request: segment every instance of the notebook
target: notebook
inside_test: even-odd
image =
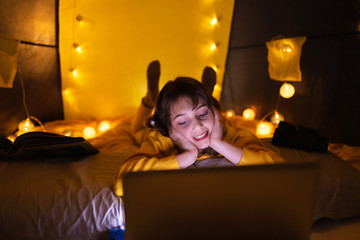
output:
[[[125,240],[145,240],[150,239],[163,240],[222,239],[251,239],[302,240],[309,239],[317,189],[319,172],[318,165],[314,163],[301,163],[297,164],[279,164],[255,165],[235,167],[210,168],[138,172],[126,173],[123,180],[124,194],[125,226]]]

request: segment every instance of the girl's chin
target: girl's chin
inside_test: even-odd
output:
[[[199,152],[200,153],[207,149],[209,147],[209,143],[208,142],[206,143],[196,144],[196,146]]]

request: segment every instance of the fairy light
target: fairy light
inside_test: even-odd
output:
[[[79,76],[78,71],[77,69],[71,68],[70,67],[70,71],[73,77],[77,78]]]
[[[73,46],[77,53],[78,52],[80,55],[83,51],[83,48],[78,44],[77,43],[73,43]]]
[[[235,111],[231,109],[227,110],[225,114],[226,116],[226,117],[230,118],[234,116],[235,116]]]
[[[217,25],[218,24],[218,20],[217,17],[215,17],[210,20],[210,25],[213,26]]]
[[[270,134],[273,130],[273,125],[269,122],[261,122],[257,125],[256,134],[258,136],[266,136]]]
[[[217,48],[217,45],[214,43],[212,43],[209,48],[212,52],[213,51]]]
[[[85,139],[87,139],[94,138],[96,135],[96,130],[92,127],[86,127],[83,131],[83,135]]]
[[[104,132],[110,129],[111,127],[110,123],[109,122],[104,120],[105,121],[100,122],[99,124],[98,131],[100,132]]]
[[[31,118],[28,118],[24,120],[19,123],[18,126],[19,131],[24,132],[22,133],[30,132],[34,130],[35,126],[31,120],[29,119]]]
[[[251,120],[255,119],[256,114],[254,110],[250,108],[248,108],[244,110],[242,114],[243,118],[247,120]]]

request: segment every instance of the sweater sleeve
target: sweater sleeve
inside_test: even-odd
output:
[[[281,163],[285,161],[276,153],[269,149],[265,147],[261,140],[259,139],[249,131],[245,129],[240,129],[231,127],[227,124],[225,124],[225,133],[224,140],[239,147],[243,147],[243,155],[238,165],[258,164],[277,163]]]
[[[175,156],[177,153],[175,146],[170,138],[165,137],[155,130],[150,130],[147,138],[145,139],[140,148],[139,151],[129,157],[121,166],[116,173],[114,177],[114,191],[116,195],[122,196],[123,192],[122,179],[124,174],[128,172],[139,171],[164,170],[179,169],[179,165],[177,160]]]

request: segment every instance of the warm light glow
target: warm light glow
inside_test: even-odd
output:
[[[94,138],[96,135],[96,130],[92,127],[86,127],[83,131],[83,137],[86,139]]]
[[[31,122],[30,118],[28,118],[24,120],[19,123],[18,127],[19,131],[24,132],[22,133],[29,132],[33,131],[35,126],[34,125],[32,121]]]
[[[218,70],[218,67],[215,65],[212,66],[212,67],[215,72],[219,71]]]
[[[270,121],[275,125],[277,125],[281,122],[279,121],[284,121],[284,119],[283,115],[276,111],[275,111],[270,118]]]
[[[211,19],[210,22],[211,26],[215,26],[218,22],[218,21],[217,17],[215,17]]]
[[[229,118],[234,116],[235,115],[235,111],[231,109],[230,109],[226,111],[226,117],[228,117]]]
[[[104,132],[110,129],[111,126],[109,122],[107,121],[104,121],[100,122],[100,123],[98,128],[99,132]]]
[[[73,137],[73,131],[69,129],[67,129],[63,131],[63,135],[69,137]]]
[[[8,139],[12,142],[14,142],[16,138],[16,136],[14,135],[10,135],[6,138]]]
[[[83,49],[79,44],[75,43],[74,42],[73,46],[78,53],[81,54],[83,51]]]
[[[283,44],[280,49],[282,49],[280,50],[284,53],[291,53],[293,51],[292,47],[288,44]]]
[[[284,83],[280,88],[280,95],[284,98],[290,98],[294,95],[295,91],[295,89],[293,85],[288,83]]]
[[[209,49],[212,51],[214,51],[217,47],[218,46],[214,43],[211,44]]]
[[[248,108],[244,110],[242,114],[243,118],[247,120],[251,120],[255,119],[256,114],[254,110],[250,108]]]
[[[269,122],[261,122],[257,125],[256,134],[256,135],[261,136],[265,136],[271,134],[271,133],[273,130],[273,125]]]
[[[73,77],[77,78],[79,76],[78,73],[77,69],[72,69],[74,68],[70,69],[71,74],[72,72]]]

